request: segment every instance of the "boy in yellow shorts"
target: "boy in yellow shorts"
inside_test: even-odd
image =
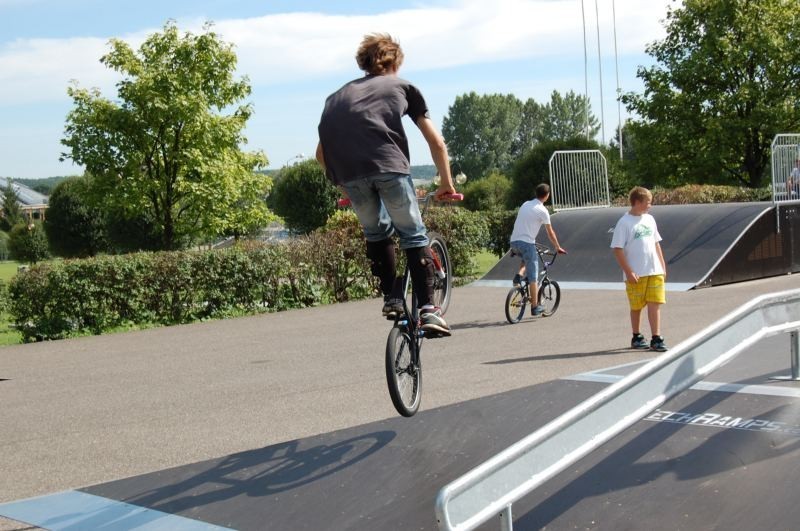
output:
[[[611,245],[616,259],[623,271],[627,294],[630,305],[630,318],[633,335],[630,347],[637,349],[648,349],[660,352],[668,350],[660,331],[660,307],[666,302],[665,290],[666,267],[660,243],[661,239],[655,220],[648,212],[652,204],[652,193],[644,187],[634,187],[629,194],[631,209],[619,219],[614,230]],[[652,336],[649,344],[640,332],[641,310],[647,307],[647,314]]]

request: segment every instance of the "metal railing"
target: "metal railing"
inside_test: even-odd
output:
[[[436,500],[436,513],[440,530],[463,530],[472,529],[490,519],[499,517],[501,530],[513,529],[511,505],[552,477],[638,421],[671,398],[698,382],[740,353],[764,338],[787,332],[791,333],[792,374],[796,379],[800,370],[800,346],[797,332],[800,327],[800,290],[792,290],[758,297],[611,385],[441,489]]]
[[[554,211],[609,207],[610,203],[609,188],[606,159],[599,150],[569,150],[565,151],[555,151],[549,160],[549,166],[551,190],[551,199]]]

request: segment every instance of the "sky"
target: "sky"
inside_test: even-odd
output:
[[[120,37],[136,49],[148,35],[161,30],[167,20],[174,20],[182,32],[200,33],[208,21],[223,40],[233,44],[238,57],[237,76],[250,79],[254,112],[245,130],[245,151],[264,151],[273,169],[313,156],[317,141],[316,129],[326,96],[361,74],[353,57],[364,34],[387,32],[400,42],[406,58],[399,74],[422,90],[433,120],[439,127],[457,96],[474,91],[479,94],[512,94],[524,101],[530,98],[546,104],[553,90],[589,95],[594,115],[605,124],[598,141],[613,139],[621,115],[623,122],[629,115],[617,102],[617,70],[621,92],[642,92],[643,86],[635,74],[640,66],[651,66],[655,60],[644,52],[647,45],[665,36],[664,21],[669,7],[679,6],[680,0],[417,0],[409,1],[235,0],[0,0],[0,177],[31,178],[81,174],[84,169],[68,161],[60,162],[65,119],[73,104],[66,91],[72,81],[85,88],[97,87],[106,98],[116,99],[117,74],[98,62],[109,49],[108,40]],[[423,138],[409,119],[405,124],[410,143],[412,164],[431,164],[431,157]],[[586,32],[586,59],[584,49],[584,27]]]

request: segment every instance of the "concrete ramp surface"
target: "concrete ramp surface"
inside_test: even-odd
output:
[[[786,218],[782,234],[777,232],[773,203],[745,203],[670,205],[653,206],[650,212],[656,220],[663,240],[661,244],[667,263],[667,287],[671,290],[685,290],[782,274],[798,270],[798,265],[792,257],[792,250],[799,248],[797,240],[800,235],[797,207],[781,211]],[[600,209],[565,211],[552,215],[552,223],[562,245],[570,254],[558,257],[550,276],[566,288],[622,289],[622,274],[609,246],[616,221],[630,208],[624,206]],[[509,286],[520,260],[507,254],[476,284],[492,286]],[[550,245],[545,232],[541,231],[536,241]]]

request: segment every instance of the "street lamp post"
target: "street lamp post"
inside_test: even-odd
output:
[[[301,153],[298,154],[288,159],[287,160],[285,164],[286,167],[290,166],[292,161],[297,161],[305,159],[305,155]]]

